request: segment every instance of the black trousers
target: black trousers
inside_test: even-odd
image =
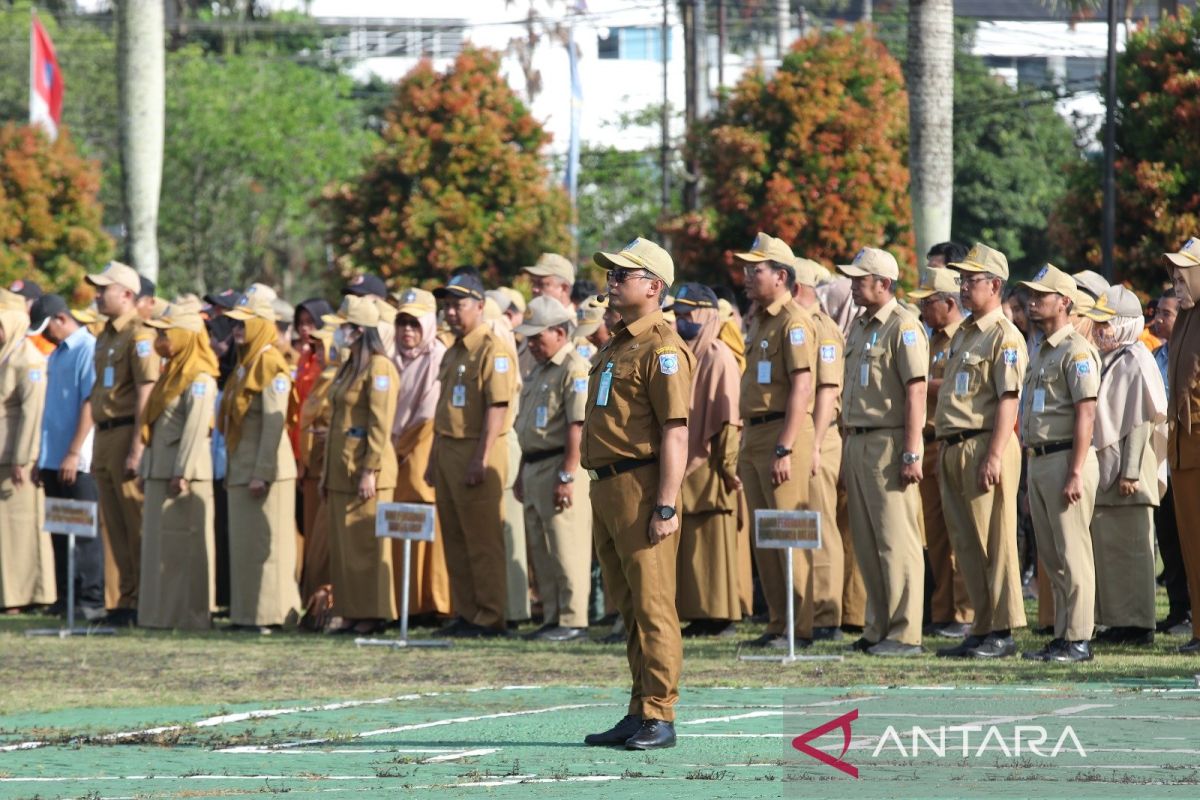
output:
[[[1179,542],[1176,514],[1173,499],[1173,484],[1168,481],[1168,487],[1158,508],[1154,509],[1154,518],[1157,540],[1164,567],[1162,575],[1169,602],[1168,620],[1176,621],[1187,619],[1190,615],[1190,605],[1187,578]]]
[[[75,600],[78,605],[103,608],[105,604],[104,589],[104,553],[102,539],[98,536],[92,539],[77,537],[75,552]],[[60,482],[58,470],[43,469],[38,472],[46,497],[88,501],[98,501],[98,494],[95,481],[91,473],[79,472],[73,485],[66,485]],[[52,534],[52,541],[55,557],[55,570],[58,596],[65,607],[67,592],[68,539],[66,535]]]

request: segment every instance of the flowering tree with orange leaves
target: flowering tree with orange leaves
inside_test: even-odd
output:
[[[692,134],[689,143],[700,159],[705,210],[670,220],[663,230],[672,236],[672,249],[684,271],[715,281],[728,275],[741,282],[732,254],[747,247],[759,229],[786,240],[798,254],[829,264],[846,263],[863,246],[887,247],[902,264],[902,281],[912,284],[916,277],[907,163],[907,101],[900,63],[863,27],[813,34],[795,42],[780,68],[768,78],[760,69],[749,72],[735,87],[721,111]]]

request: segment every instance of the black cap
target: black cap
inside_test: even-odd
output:
[[[30,281],[21,279],[17,279],[10,285],[9,290],[24,297],[28,300],[34,301],[43,296],[43,292],[41,288],[37,283]]]
[[[367,273],[355,276],[341,292],[344,295],[350,294],[360,296],[371,295],[385,299],[387,298],[387,289],[382,279],[375,275]]]
[[[30,309],[30,323],[29,334],[36,335],[42,333],[49,320],[61,313],[70,313],[67,304],[63,297],[57,294],[41,294],[33,303]]]
[[[718,298],[711,288],[705,285],[697,283],[686,283],[680,287],[675,296],[675,306],[684,306],[686,311],[692,308],[718,308]]]
[[[212,306],[220,308],[225,310],[229,310],[235,307],[240,296],[240,293],[232,289],[225,289],[218,292],[206,294],[203,299]]]
[[[481,279],[478,274],[473,271],[462,271],[454,275],[445,287],[439,287],[433,291],[434,296],[440,299],[448,297],[470,297],[479,301],[484,301],[484,287]]]
[[[156,293],[156,284],[144,276],[139,274],[140,288],[138,295],[138,299],[147,298],[153,298]]]

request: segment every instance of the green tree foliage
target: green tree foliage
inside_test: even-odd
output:
[[[71,295],[81,288],[83,275],[98,268],[112,255],[112,243],[101,227],[102,210],[98,202],[99,172],[96,163],[80,158],[66,128],[61,129],[58,139],[52,144],[40,128],[10,123],[0,127],[0,281],[5,285],[18,278],[36,281],[45,289]]]
[[[541,251],[566,252],[569,211],[565,191],[552,184],[542,153],[550,138],[500,75],[500,56],[492,51],[465,48],[445,74],[436,72],[429,61],[422,62],[397,84],[394,99],[386,114],[381,147],[366,162],[362,176],[327,188],[325,206],[331,218],[332,242],[344,270],[369,269],[392,281],[434,282],[459,265],[474,265],[498,277],[533,263]]]
[[[732,91],[723,109],[693,133],[689,146],[696,148],[703,178],[704,211],[678,218],[666,226],[678,261],[689,273],[721,282],[727,272],[741,282],[731,254],[746,247],[759,229],[790,242],[797,253],[828,263],[845,262],[862,246],[888,247],[902,264],[902,280],[912,284],[916,276],[905,151],[907,138],[907,102],[900,65],[864,27],[814,34],[795,42],[780,68],[769,79],[759,70],[749,71]]]

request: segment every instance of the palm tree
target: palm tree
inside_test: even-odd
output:
[[[126,257],[134,268],[150,280],[157,281],[158,271],[157,228],[163,157],[165,87],[164,64],[164,3],[160,0],[121,0],[116,3],[120,112],[120,143],[126,227]]]
[[[950,238],[953,172],[953,129],[954,47],[953,0],[911,0],[908,25],[908,46],[907,83],[909,95],[910,129],[909,167],[911,176],[911,196],[918,257],[923,257],[933,245]]]

